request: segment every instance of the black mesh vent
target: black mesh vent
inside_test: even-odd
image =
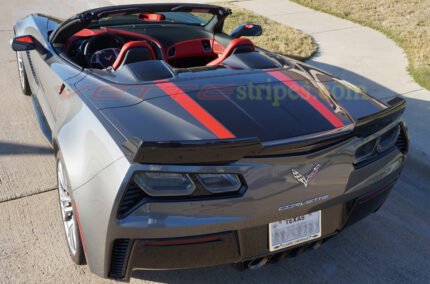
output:
[[[397,140],[396,145],[401,152],[406,153],[408,150],[408,142],[404,131],[402,127],[399,136]]]
[[[128,253],[130,245],[130,240],[128,239],[119,239],[114,241],[111,260],[110,270],[109,277],[115,279],[124,279],[125,275],[126,265],[126,260]]]
[[[136,184],[132,183],[131,183],[126,190],[126,191],[120,203],[118,211],[118,216],[119,218],[123,218],[127,216],[136,205],[147,196]]]
[[[28,60],[31,71],[34,79],[37,85],[39,85],[39,81],[37,76],[35,72],[34,65],[33,67],[32,60],[30,55],[30,51],[26,51],[26,53]]]

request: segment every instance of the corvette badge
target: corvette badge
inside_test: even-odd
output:
[[[319,170],[320,166],[320,164],[317,164],[307,176],[305,176],[301,174],[297,171],[293,169],[292,168],[292,173],[295,179],[304,184],[305,187],[307,188],[310,181],[315,177]]]

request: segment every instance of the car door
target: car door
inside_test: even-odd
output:
[[[49,41],[49,34],[59,25],[48,18],[48,22],[46,30],[41,30],[42,40],[41,44],[44,46],[44,50],[40,51],[32,51],[32,62],[34,66],[35,72],[39,82],[39,90],[37,94],[37,97],[46,117],[48,123],[51,129],[55,129],[55,125],[58,115],[57,111],[59,103],[63,101],[60,97],[63,92],[67,89],[68,80],[75,78],[81,74],[81,68],[62,58],[55,52],[53,47]]]
[[[48,103],[51,112],[53,117],[52,117],[54,124],[57,119],[58,113],[57,114],[58,104],[62,102],[61,95],[64,93],[68,86],[68,81],[78,76],[82,71],[61,58],[55,53],[51,52],[49,55],[41,56],[38,59],[37,67],[40,80],[40,89],[39,95],[44,97]]]

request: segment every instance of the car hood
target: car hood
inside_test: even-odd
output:
[[[349,126],[359,119],[376,113],[388,107],[369,96],[353,85],[303,64],[296,64],[285,69],[243,71],[229,70],[179,74],[172,79],[144,85],[121,88],[121,96],[113,96],[113,99],[93,100],[94,104],[107,119],[128,139],[136,138],[141,141],[182,141],[256,137],[262,142],[301,136],[339,129]]]

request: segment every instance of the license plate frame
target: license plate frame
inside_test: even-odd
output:
[[[269,249],[271,252],[286,248],[312,240],[317,239],[321,237],[321,210],[311,213],[279,221],[273,222],[268,224],[269,236]]]

